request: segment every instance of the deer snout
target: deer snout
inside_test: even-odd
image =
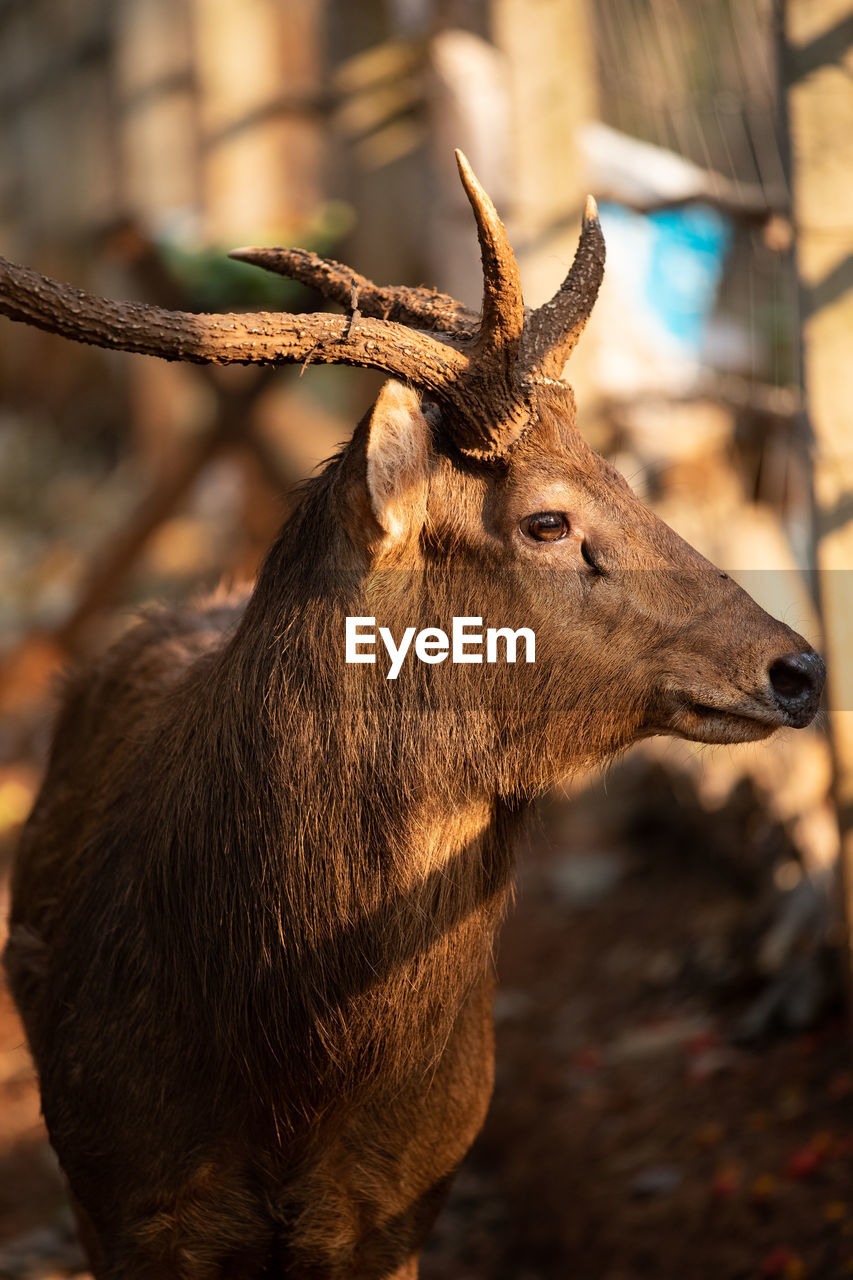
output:
[[[819,655],[813,651],[788,653],[778,658],[770,665],[768,674],[774,700],[785,715],[791,727],[799,728],[807,726],[815,716],[825,682],[826,672],[825,664]]]

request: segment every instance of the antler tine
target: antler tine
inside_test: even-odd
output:
[[[484,281],[482,314],[476,361],[478,365],[485,363],[489,355],[501,352],[508,366],[512,365],[518,350],[524,324],[524,309],[518,266],[505,229],[492,201],[477,179],[465,155],[458,148],[455,153],[461,180],[475,216],[481,253]]]
[[[523,363],[528,374],[538,372],[558,379],[564,366],[586,325],[603,280],[605,257],[605,244],[599,220],[596,202],[592,196],[587,196],[579,242],[571,268],[555,296],[529,316],[525,335]]]
[[[472,338],[477,332],[479,317],[450,296],[425,287],[380,286],[333,259],[325,259],[310,251],[298,248],[263,248],[248,247],[231,250],[229,257],[293,279],[320,292],[323,296],[345,307],[351,307],[352,291],[356,291],[358,309],[362,315],[390,320],[461,338]]]
[[[285,313],[201,314],[168,311],[152,306],[103,299],[11,263],[0,257],[0,314],[71,339],[96,346],[197,363],[230,364],[338,363],[372,368],[410,382],[438,396],[453,400],[453,390],[468,368],[468,357],[451,345],[393,322],[363,317],[355,327],[346,316],[324,314],[294,315]]]

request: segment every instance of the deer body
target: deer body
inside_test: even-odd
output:
[[[530,374],[566,337],[524,317],[490,204],[469,180],[487,273],[482,325],[467,394],[476,400],[489,325],[502,382],[492,423],[483,399],[466,419],[455,347],[444,398],[392,381],[342,452],[310,486],[265,563],[252,596],[149,617],[68,686],[46,777],[17,861],[6,964],[40,1076],[44,1111],[99,1279],[288,1276],[333,1280],[415,1276],[418,1254],[454,1171],[481,1125],[491,1091],[492,948],[511,891],[513,846],[531,799],[556,779],[659,731],[711,741],[750,740],[812,719],[824,674],[818,657],[638,503],[623,480],[579,438],[570,389],[550,376]],[[394,637],[461,616],[536,635],[534,663],[403,663],[392,682],[381,665],[345,662],[346,618],[380,617]],[[521,393],[506,377],[506,351],[514,344],[527,371]],[[593,257],[587,243],[572,288],[580,288]]]
[[[116,1275],[218,1275],[225,1264],[255,1268],[272,1256],[301,1275],[383,1275],[415,1254],[453,1170],[481,1125],[491,1087],[491,944],[506,899],[517,809],[453,776],[465,760],[421,755],[436,726],[424,723],[417,747],[402,723],[379,724],[338,685],[320,688],[341,635],[339,608],[317,623],[317,596],[342,578],[335,547],[326,584],[314,553],[300,566],[287,532],[269,560],[246,619],[243,601],[153,617],[136,627],[95,670],[80,673],[68,691],[47,777],[18,862],[8,967],[41,1073],[47,1123],[72,1187],[107,1247],[115,1221],[127,1222]],[[312,604],[294,617],[281,610],[297,578]],[[116,1037],[114,998],[129,1018]],[[306,640],[302,653],[287,644],[293,628]],[[57,1009],[73,1008],[57,1037]],[[164,1152],[182,1153],[166,1171]]]

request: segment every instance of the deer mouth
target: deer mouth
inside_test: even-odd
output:
[[[785,717],[767,708],[746,709],[741,707],[736,710],[724,709],[700,702],[683,702],[671,719],[669,732],[689,740],[714,744],[729,744],[756,741],[769,737],[773,732],[789,723]]]
[[[768,699],[747,696],[726,706],[703,700],[684,690],[669,689],[659,704],[659,732],[706,744],[732,744],[750,742],[765,739],[778,729],[791,725],[792,721],[784,711]]]

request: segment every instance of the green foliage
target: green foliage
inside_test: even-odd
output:
[[[195,249],[182,244],[163,241],[158,246],[165,266],[185,291],[193,308],[204,311],[218,311],[244,307],[286,311],[298,308],[306,295],[303,285],[227,257],[228,250],[237,246],[211,246]],[[354,225],[355,215],[351,206],[341,201],[329,201],[322,205],[310,223],[302,225],[298,230],[278,228],[252,238],[251,242],[263,246],[297,246],[312,250],[322,256],[332,256],[337,246]]]

